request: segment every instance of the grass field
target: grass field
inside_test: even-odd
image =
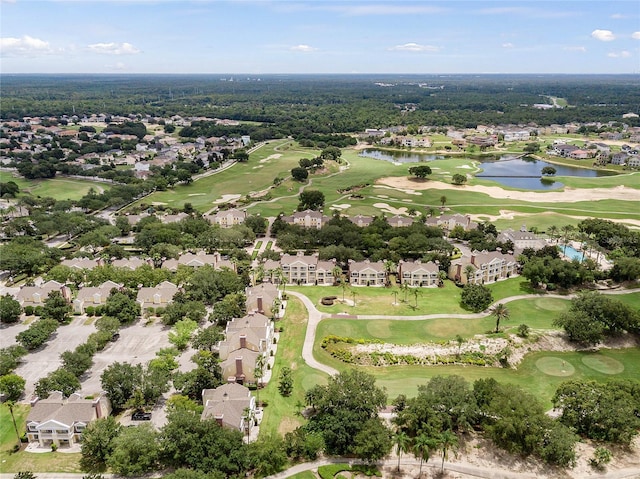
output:
[[[300,405],[305,405],[304,397],[305,392],[318,384],[325,384],[327,376],[323,373],[309,367],[302,359],[302,347],[305,335],[307,316],[306,310],[300,300],[291,297],[288,301],[285,317],[276,324],[284,329],[280,334],[276,358],[271,379],[265,388],[260,391],[260,399],[267,402],[268,406],[264,408],[264,417],[260,427],[260,435],[276,433],[282,435],[294,429],[303,423],[303,419],[295,414]],[[278,390],[278,375],[284,366],[291,368],[294,385],[292,395],[288,397],[281,396]]]
[[[14,177],[9,173],[2,171],[0,174],[0,182],[14,181],[20,189],[21,194],[28,193],[34,196],[43,197],[50,197],[59,200],[79,200],[84,196],[93,188],[96,192],[100,192],[109,189],[109,184],[100,182],[67,178],[55,178],[43,180],[28,180],[21,177]]]

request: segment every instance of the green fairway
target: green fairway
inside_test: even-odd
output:
[[[14,181],[20,189],[20,194],[29,194],[39,197],[50,197],[59,200],[79,200],[84,196],[92,189],[99,193],[110,188],[110,184],[106,183],[60,177],[56,178],[39,180],[28,180],[21,177],[14,177],[4,171],[0,173],[0,182]]]
[[[271,379],[265,388],[260,391],[260,400],[269,403],[264,409],[264,417],[260,427],[260,435],[276,434],[282,435],[294,429],[303,423],[302,417],[295,414],[299,405],[305,405],[304,395],[306,391],[318,384],[325,384],[327,375],[309,367],[302,359],[302,346],[305,334],[307,318],[306,310],[301,301],[295,298],[289,298],[285,317],[276,323],[276,327],[282,326],[284,330],[280,334],[277,353]],[[291,396],[287,397],[281,396],[278,390],[278,375],[284,366],[291,368],[294,386]]]

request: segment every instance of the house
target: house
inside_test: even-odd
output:
[[[228,383],[214,389],[204,389],[202,392],[202,400],[204,407],[201,417],[202,420],[215,419],[221,427],[238,430],[244,433],[249,433],[251,428],[254,426],[254,421],[250,419],[255,417],[256,407],[256,403],[255,398],[251,396],[250,390],[246,387],[235,383]]]
[[[186,253],[175,259],[168,259],[163,262],[162,267],[170,270],[171,271],[176,271],[179,266],[184,266],[196,268],[208,265],[215,267],[220,261],[219,253],[209,254],[204,251],[199,251],[196,253]]]
[[[96,259],[82,258],[72,258],[70,259],[66,259],[61,262],[61,266],[65,266],[76,270],[80,270],[85,269],[90,270],[98,266],[102,266],[105,262],[100,258]]]
[[[349,277],[351,285],[368,286],[384,286],[386,282],[386,273],[384,263],[380,261],[372,263],[368,260],[356,262],[357,261],[349,260]]]
[[[281,219],[287,223],[297,225],[308,228],[313,228],[320,229],[326,222],[330,220],[330,217],[323,215],[321,212],[310,210],[309,209],[301,212],[296,212],[290,216],[282,216]]]
[[[52,291],[59,291],[65,299],[69,302],[71,301],[71,292],[70,288],[63,284],[52,280],[46,282],[39,286],[23,286],[17,294],[16,299],[23,308],[30,306],[36,307],[39,306],[43,306],[45,301],[49,296]]]
[[[116,259],[110,262],[113,267],[126,268],[133,271],[140,267],[147,265],[153,265],[152,260],[150,259],[143,259],[136,257],[132,257],[128,258]]]
[[[470,256],[465,256],[451,263],[449,271],[449,278],[457,282],[465,284],[469,283],[474,284],[478,284],[491,283],[502,279],[506,279],[518,273],[518,264],[512,254],[505,254],[496,251],[490,252],[473,252]]]
[[[534,233],[528,231],[524,228],[519,231],[515,231],[510,229],[505,230],[498,234],[497,241],[504,243],[510,241],[514,244],[514,249],[521,250],[528,248],[536,250],[543,248],[546,244],[544,240],[537,237]]]
[[[138,290],[136,301],[140,304],[142,311],[152,308],[163,308],[173,301],[174,296],[179,290],[178,286],[168,281],[164,281],[155,287],[143,287]]]
[[[373,221],[373,217],[369,216],[358,215],[353,217],[348,217],[349,220],[355,224],[360,227],[366,227],[370,225]]]
[[[283,304],[281,300],[281,291],[277,289],[276,285],[269,283],[262,283],[256,286],[246,288],[245,292],[246,300],[246,307],[247,311],[255,311],[261,314],[272,314],[272,308],[277,307],[275,314],[276,319],[279,316],[283,308]]]
[[[561,143],[557,143],[559,144],[554,144],[553,148],[551,149],[550,153],[556,156],[566,157],[570,157],[571,152],[575,151],[579,149],[578,146]]]
[[[637,168],[640,167],[640,157],[638,156],[632,156],[628,158],[627,163],[628,166],[633,168]]]
[[[228,228],[236,225],[243,224],[246,218],[246,211],[242,211],[237,209],[230,209],[228,210],[220,211],[212,215],[206,216],[206,219],[212,224],[216,224],[224,228]]]
[[[593,150],[575,149],[577,150],[574,150],[569,153],[569,157],[573,159],[586,159],[593,158],[594,154]]]
[[[301,253],[294,256],[286,254],[282,256],[280,263],[283,272],[287,283],[292,284],[326,284],[330,285],[334,283],[333,269],[336,267],[336,260],[322,261],[318,260],[318,255],[306,256]]]
[[[618,152],[620,153],[613,154],[611,158],[611,164],[614,165],[625,165],[627,161],[628,156],[627,153],[623,152]]]
[[[80,314],[84,314],[87,307],[91,306],[96,307],[105,305],[106,301],[110,294],[112,289],[119,289],[124,286],[109,280],[96,287],[84,287],[79,290],[77,295],[73,302],[73,308],[75,313]]]
[[[239,350],[246,349],[267,354],[269,353],[275,332],[273,323],[268,317],[263,314],[255,312],[250,312],[242,318],[235,318],[227,323],[225,330],[225,340],[218,342],[219,358],[226,359]]]
[[[111,411],[110,403],[104,395],[94,399],[84,399],[76,392],[65,400],[61,392],[55,391],[46,399],[35,399],[31,404],[31,408],[26,420],[26,434],[29,442],[38,442],[40,447],[50,447],[53,443],[58,447],[72,446],[81,442],[83,430],[94,420],[108,416]]]
[[[441,228],[446,232],[451,232],[456,226],[460,226],[466,231],[477,229],[478,223],[471,220],[471,217],[467,215],[456,214],[450,215],[442,215],[436,218],[430,218],[427,222],[428,226],[434,224]]]
[[[246,348],[240,348],[229,353],[228,357],[224,360],[220,362],[223,378],[229,382],[237,382],[238,384],[255,383],[256,379],[254,374],[257,362],[259,356],[263,355],[264,353]]]
[[[438,286],[439,282],[439,267],[433,262],[423,263],[419,260],[411,262],[400,261],[398,267],[398,277],[401,284],[407,284],[411,286],[424,287],[429,287]]]
[[[399,215],[395,215],[387,219],[387,222],[390,226],[395,227],[407,227],[412,225],[414,221],[413,218],[404,217]]]

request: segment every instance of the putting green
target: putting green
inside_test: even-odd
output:
[[[548,375],[562,377],[570,376],[574,374],[575,370],[574,366],[567,361],[557,357],[546,356],[536,360],[536,367],[542,372]]]
[[[619,374],[624,371],[624,365],[617,360],[609,357],[598,354],[591,355],[582,357],[582,362],[588,367],[602,373],[611,375],[615,374]]]
[[[563,311],[567,309],[567,300],[554,298],[536,298],[534,301],[534,305],[541,310],[550,311]]]
[[[390,326],[391,322],[387,320],[381,320],[379,321],[369,321],[367,324],[367,330],[373,337],[382,339],[391,337],[391,333]]]

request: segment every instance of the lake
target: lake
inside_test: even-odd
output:
[[[561,165],[557,165],[527,157],[522,157],[511,155],[505,155],[497,158],[481,157],[477,158],[483,171],[476,175],[476,177],[494,181],[508,187],[530,190],[547,190],[561,188],[563,184],[550,178],[546,181],[541,181],[541,170],[548,165],[556,169],[556,176],[594,177],[609,176],[616,173],[605,171]],[[396,163],[414,163],[434,161],[445,157],[431,154],[422,154],[403,151],[386,151],[375,149],[366,149],[361,152],[360,156],[368,157]]]

